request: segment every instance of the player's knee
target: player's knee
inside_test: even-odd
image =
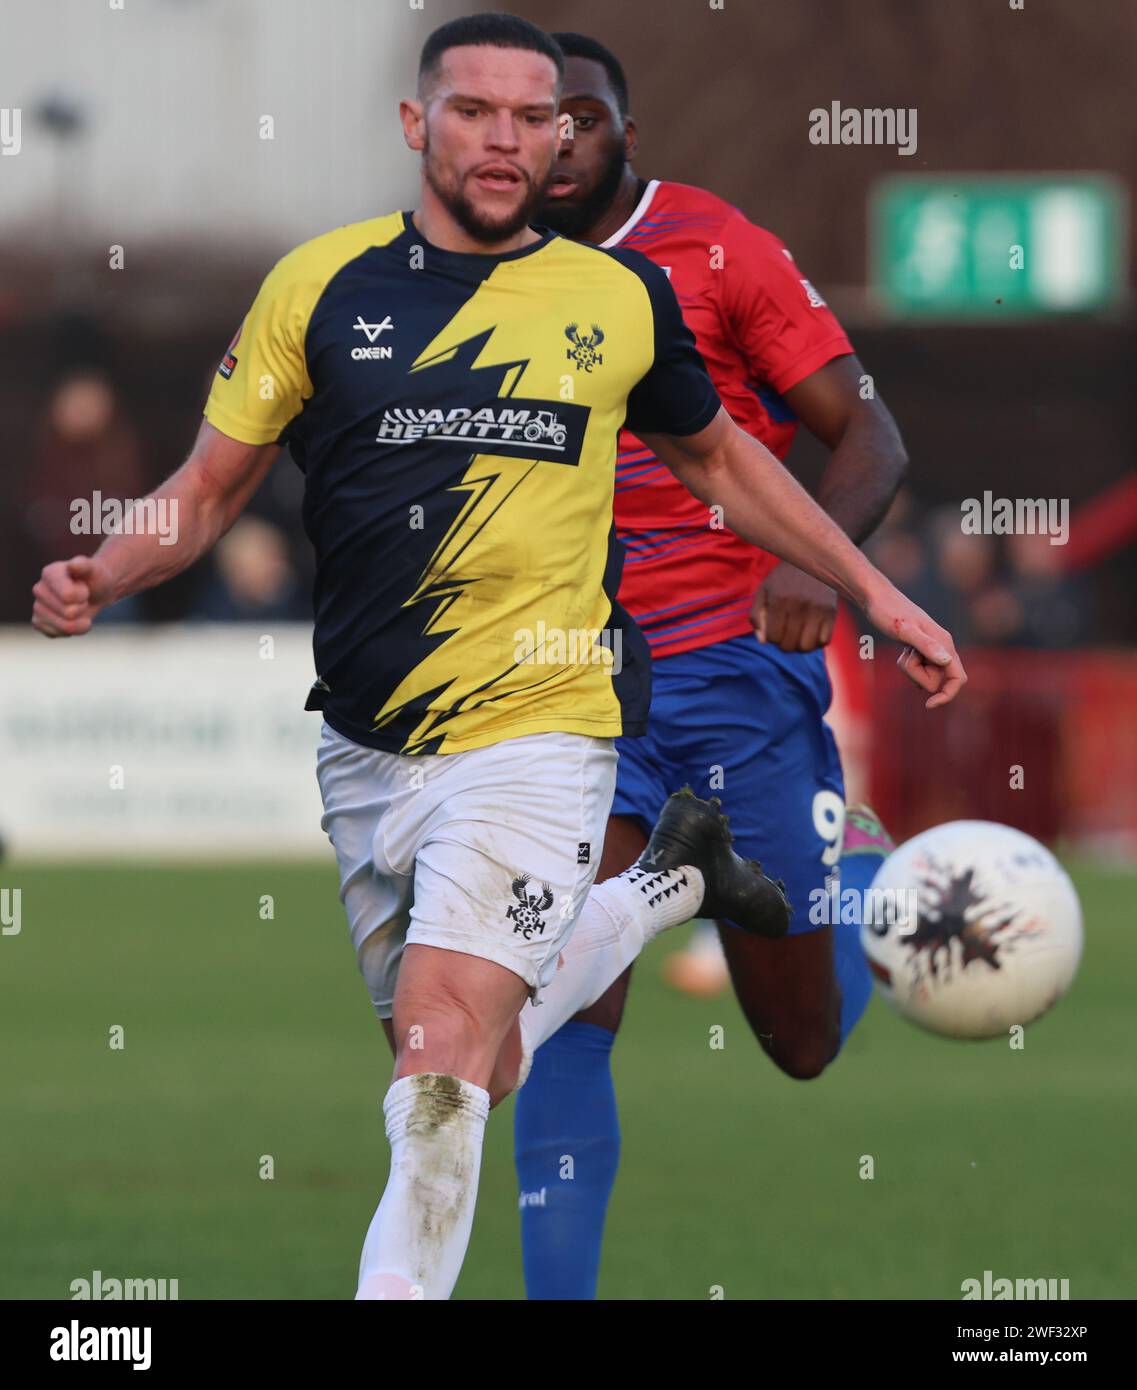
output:
[[[809,1080],[820,1076],[836,1053],[815,1041],[802,1041],[774,1055],[774,1059],[780,1070],[791,1078],[799,1080]]]
[[[487,1088],[490,1097],[491,1110],[517,1089],[524,1067],[523,1046],[520,1028],[515,1024],[508,1033],[499,1050]]]
[[[479,1074],[492,1072],[501,1039],[491,1036],[485,1021],[468,1001],[456,995],[438,994],[428,1000],[400,999],[396,1013],[396,1076],[423,1071],[459,1075],[472,1080]]]
[[[840,1023],[839,1010],[817,1018],[807,1025],[792,1030],[782,1035],[774,1034],[766,1048],[772,1059],[782,1072],[796,1080],[809,1080],[820,1076],[837,1055],[840,1047]]]

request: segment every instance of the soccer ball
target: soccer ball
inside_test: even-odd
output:
[[[1070,878],[1050,852],[1033,838],[1008,826],[985,821],[956,821],[937,826],[905,842],[884,861],[866,898],[861,940],[878,990],[899,1013],[929,1031],[963,1040],[1006,1036],[1014,1025],[1025,1025],[1043,1014],[1068,990],[1079,964],[1083,941],[1081,906]]]

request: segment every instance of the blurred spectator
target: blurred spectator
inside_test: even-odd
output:
[[[914,495],[907,489],[902,489],[897,495],[883,522],[866,547],[868,555],[891,581],[959,639],[960,606],[956,589],[951,581],[946,579],[939,563],[941,546],[938,540],[929,545]],[[950,520],[942,514],[936,528],[939,535],[950,535]],[[961,557],[955,562],[955,568],[964,570]]]
[[[40,565],[77,554],[91,554],[104,539],[99,535],[77,535],[71,531],[72,503],[99,491],[107,498],[124,499],[141,497],[148,491],[137,433],[126,417],[113,387],[102,372],[84,367],[62,378],[52,393],[35,445],[26,496],[26,527]]]
[[[289,559],[287,539],[278,527],[258,517],[247,515],[237,521],[217,545],[215,553],[215,572],[190,616],[201,621],[292,621],[311,620],[310,605]]]
[[[1025,534],[1007,537],[1007,546],[1010,568],[1010,587],[1019,608],[1020,620],[1015,630],[1008,635],[1008,640],[1016,644],[1051,648],[1064,647],[1095,640],[1098,636],[1092,589],[1081,576],[1064,575],[1062,571],[1063,555],[1060,547],[1052,546],[1047,536]]]
[[[1052,546],[1048,536],[1027,534],[1004,536],[964,533],[958,507],[943,507],[921,524],[912,495],[902,492],[867,548],[871,558],[888,577],[950,631],[959,645],[997,646],[1064,647],[1093,640],[1098,636],[1092,586],[1083,577],[1063,574],[1061,547]]]
[[[867,547],[875,564],[899,587],[907,593],[926,575],[925,551],[913,529],[915,502],[909,489],[901,488],[894,499],[883,521]]]
[[[942,596],[940,607],[945,625],[950,629],[958,642],[966,644],[985,639],[981,636],[982,620],[978,616],[995,581],[998,567],[998,548],[995,536],[966,534],[961,529],[961,513],[959,507],[950,505],[934,513],[929,529],[934,549],[935,574]],[[989,621],[997,621],[993,613]]]

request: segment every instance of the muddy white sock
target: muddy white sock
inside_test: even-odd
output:
[[[701,871],[688,866],[651,873],[634,864],[629,870],[592,888],[561,957],[561,965],[551,983],[541,991],[538,1005],[527,1004],[520,1013],[523,1045],[527,1063],[533,1051],[579,1011],[594,1003],[660,931],[696,917],[705,891]]]
[[[473,1220],[489,1097],[485,1090],[454,1076],[428,1073],[401,1078],[392,1084],[384,1101],[386,1129],[392,1152],[390,1175],[381,1201],[369,1227],[361,1259],[357,1300],[448,1299],[464,1261]]]

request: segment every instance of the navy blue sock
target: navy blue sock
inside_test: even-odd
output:
[[[620,1132],[609,1059],[615,1035],[607,1029],[587,1023],[569,1022],[536,1050],[530,1075],[518,1094],[515,1112],[515,1159],[520,1188],[521,1243],[528,1299],[594,1299],[606,1211],[619,1163]]]
[[[833,925],[834,965],[842,996],[840,1027],[840,1043],[842,1047],[864,1012],[872,992],[871,974],[860,941],[861,909],[865,894],[886,856],[868,852],[858,852],[841,858],[840,866],[841,919],[846,916],[844,895],[849,888],[856,890],[856,921],[851,923],[842,920]]]

